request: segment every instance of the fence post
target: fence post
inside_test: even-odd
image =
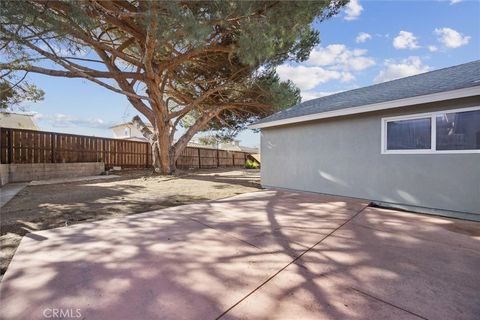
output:
[[[198,158],[199,170],[201,167],[201,161],[200,152],[200,148],[197,148],[198,154]]]
[[[219,151],[217,146],[216,153],[217,167],[217,169],[220,165],[219,160]]]
[[[102,139],[102,161],[105,166],[106,168],[107,166],[107,151],[105,147],[105,139]]]
[[[149,150],[150,146],[148,142],[147,141],[146,148],[146,158],[145,167],[148,168],[149,166],[148,167],[149,161]]]
[[[13,163],[13,131],[12,129],[8,129],[8,141],[7,145],[8,149],[8,163]]]
[[[55,163],[56,162],[55,145],[55,134],[52,133],[51,136],[51,163]]]
[[[235,167],[235,154],[236,153],[232,152],[232,166]]]

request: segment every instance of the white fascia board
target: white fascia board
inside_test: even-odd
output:
[[[480,95],[480,86],[477,86],[455,90],[442,92],[426,95],[418,96],[395,100],[360,106],[325,112],[318,113],[295,117],[273,121],[258,124],[254,124],[249,126],[250,129],[258,129],[302,122],[328,118],[355,114],[390,109],[400,107],[420,104],[447,100]]]

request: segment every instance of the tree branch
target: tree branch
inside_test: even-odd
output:
[[[45,68],[36,66],[28,65],[18,65],[6,63],[0,63],[0,70],[11,70],[24,71],[42,74],[50,76],[72,78],[85,78],[85,76],[75,71],[69,71],[50,69]],[[92,77],[101,78],[108,78],[113,79],[115,78],[115,74],[109,72],[101,71],[82,71],[86,74]],[[122,72],[122,76],[125,76],[126,78],[139,80],[143,79],[142,74],[131,72]]]
[[[136,95],[132,84],[127,81],[124,77],[116,76],[114,78],[119,86],[123,91],[123,92],[127,93],[128,99],[136,109],[142,113],[153,125],[154,122],[154,115],[153,110],[147,107],[140,97],[141,96]],[[108,56],[105,52],[99,49],[95,48],[94,49],[105,64],[111,73],[118,74],[120,71],[113,61]],[[152,103],[152,99],[148,98],[148,102]]]
[[[200,130],[205,127],[206,124],[223,109],[212,111],[205,113],[197,119],[193,125],[189,127],[179,140],[173,145],[174,154],[174,158],[177,159],[185,148],[194,135]]]

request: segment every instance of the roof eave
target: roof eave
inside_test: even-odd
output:
[[[472,87],[447,91],[431,94],[400,99],[365,105],[337,110],[306,115],[261,123],[249,125],[249,129],[259,129],[296,123],[315,120],[349,115],[375,111],[384,110],[401,107],[419,104],[441,101],[480,95],[480,86],[476,86]]]
[[[126,123],[122,123],[114,125],[108,128],[111,129],[118,127],[121,127],[127,125],[132,125],[132,123],[128,122],[124,122]]]

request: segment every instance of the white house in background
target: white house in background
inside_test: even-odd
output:
[[[27,113],[19,113],[3,111],[0,114],[0,127],[6,128],[21,129],[35,130],[39,130],[39,129],[34,120],[34,115]]]
[[[113,133],[113,138],[118,139],[130,140],[137,141],[142,141],[146,142],[148,140],[142,135],[141,131],[136,128],[137,127],[132,124],[132,122],[125,122],[127,123],[123,123],[110,127]],[[148,127],[153,130],[153,126],[149,124],[147,124]]]

